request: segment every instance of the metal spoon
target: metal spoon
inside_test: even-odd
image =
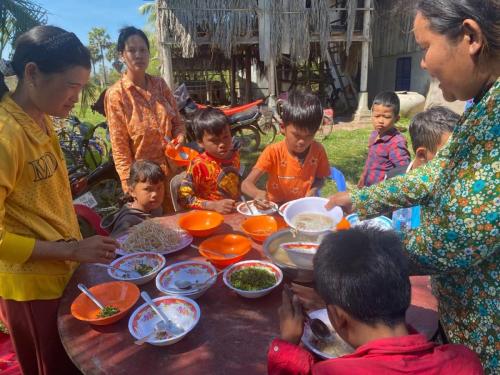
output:
[[[180,151],[179,149],[179,156],[182,158],[180,159],[188,160],[189,158],[188,154],[181,149]],[[173,141],[171,137],[165,136],[164,138],[168,143],[172,143],[173,145]]]
[[[129,273],[133,279],[134,278],[141,277],[141,276],[137,271],[131,270],[127,270],[117,267],[100,263],[94,263],[95,265],[100,267],[105,268],[112,270],[117,270],[123,273],[125,277],[129,277]]]
[[[322,320],[318,319],[317,318],[313,319],[305,312],[304,313],[304,317],[307,323],[309,324],[311,331],[316,338],[323,341],[331,341],[333,340],[333,336],[329,328]]]
[[[242,200],[246,206],[248,210],[251,215],[255,215],[255,211],[254,213],[253,209],[248,202],[244,196],[245,195],[241,195],[241,198]]]
[[[105,307],[90,291],[84,284],[79,283],[77,286],[78,288],[79,289],[92,300],[92,302],[100,308],[100,310],[103,310]]]
[[[198,283],[200,282],[195,282],[193,283],[188,280],[175,280],[174,285],[179,289],[189,289],[193,288],[200,289],[209,282],[225,271],[225,269],[222,269],[215,274],[211,276],[206,280],[204,282]]]
[[[140,339],[139,339],[133,342],[137,345],[141,345],[143,344],[149,340],[154,336],[159,333],[167,333],[165,322],[163,320],[156,323],[155,326],[151,332]]]
[[[141,296],[146,302],[153,310],[162,320],[165,324],[165,330],[166,332],[171,334],[171,335],[175,336],[184,332],[184,328],[180,327],[170,320],[165,314],[152,300],[149,295],[146,291],[142,291]],[[174,332],[169,328],[173,326],[176,332]]]

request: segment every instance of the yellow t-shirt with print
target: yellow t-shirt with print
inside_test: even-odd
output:
[[[78,223],[72,204],[71,192],[64,158],[51,122],[47,116],[50,131],[48,136],[6,93],[0,101],[0,298],[22,301],[59,298],[78,263],[67,261],[30,261],[35,239],[49,241],[81,239]]]

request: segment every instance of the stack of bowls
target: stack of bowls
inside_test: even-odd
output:
[[[217,272],[214,266],[207,262],[201,261],[183,261],[171,265],[167,267],[158,274],[156,278],[156,286],[159,291],[167,295],[174,296],[180,296],[195,299],[203,295],[216,281]]]

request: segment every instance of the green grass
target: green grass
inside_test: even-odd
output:
[[[80,120],[82,122],[88,122],[94,124],[94,125],[104,121],[106,121],[105,117],[96,112],[94,112],[90,109],[87,109],[84,114],[81,112],[80,103],[76,103],[76,104],[72,112],[73,115],[77,116]]]

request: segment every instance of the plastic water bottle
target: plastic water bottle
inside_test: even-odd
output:
[[[411,207],[409,208],[405,208],[399,209],[393,212],[392,219],[393,223],[393,227],[396,231],[403,232],[411,229],[412,225],[412,209]]]

